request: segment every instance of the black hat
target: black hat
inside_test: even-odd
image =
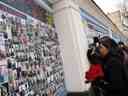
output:
[[[98,37],[94,37],[93,39],[94,43],[98,43],[99,42],[99,38]]]

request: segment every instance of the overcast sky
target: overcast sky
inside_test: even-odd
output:
[[[109,12],[109,13],[120,9],[121,7],[122,2],[121,4],[122,0],[94,0],[106,14],[107,13]],[[126,1],[127,1],[128,0],[126,0]]]

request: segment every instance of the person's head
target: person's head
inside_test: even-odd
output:
[[[87,53],[87,57],[91,65],[92,64],[100,64],[101,62],[101,60],[100,55],[99,57],[95,51],[94,53],[95,49],[94,51],[92,47],[91,49],[88,49]]]
[[[93,39],[94,43],[95,43],[99,42],[99,38],[97,37],[93,37]]]
[[[99,42],[99,38],[97,37],[93,37],[93,41],[96,47],[97,45],[98,47]]]
[[[103,36],[100,40],[99,51],[101,55],[102,59],[103,58],[113,49],[115,49],[115,51],[118,46],[116,42],[114,40],[107,36],[104,37]]]
[[[118,44],[119,48],[122,48],[126,45],[124,43],[120,41]]]

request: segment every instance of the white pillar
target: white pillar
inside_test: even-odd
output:
[[[59,37],[60,44],[62,55],[63,61],[64,63],[63,68],[64,66],[65,79],[66,87],[69,92],[83,92],[87,90],[88,89],[88,85],[84,83],[85,79],[84,77],[85,73],[85,72],[88,68],[88,61],[86,57],[86,53],[88,46],[86,37],[82,23],[80,13],[79,6],[78,8],[77,4],[70,0],[56,0],[56,2],[54,2],[54,7],[53,5],[54,11],[54,17],[56,29],[58,33]]]

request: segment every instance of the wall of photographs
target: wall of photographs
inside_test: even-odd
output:
[[[0,11],[0,96],[66,96],[66,91],[64,81],[63,63],[62,60],[60,53],[58,38],[57,34],[54,28],[35,19],[31,18],[24,19],[20,17],[12,15],[6,12],[2,11]]]

